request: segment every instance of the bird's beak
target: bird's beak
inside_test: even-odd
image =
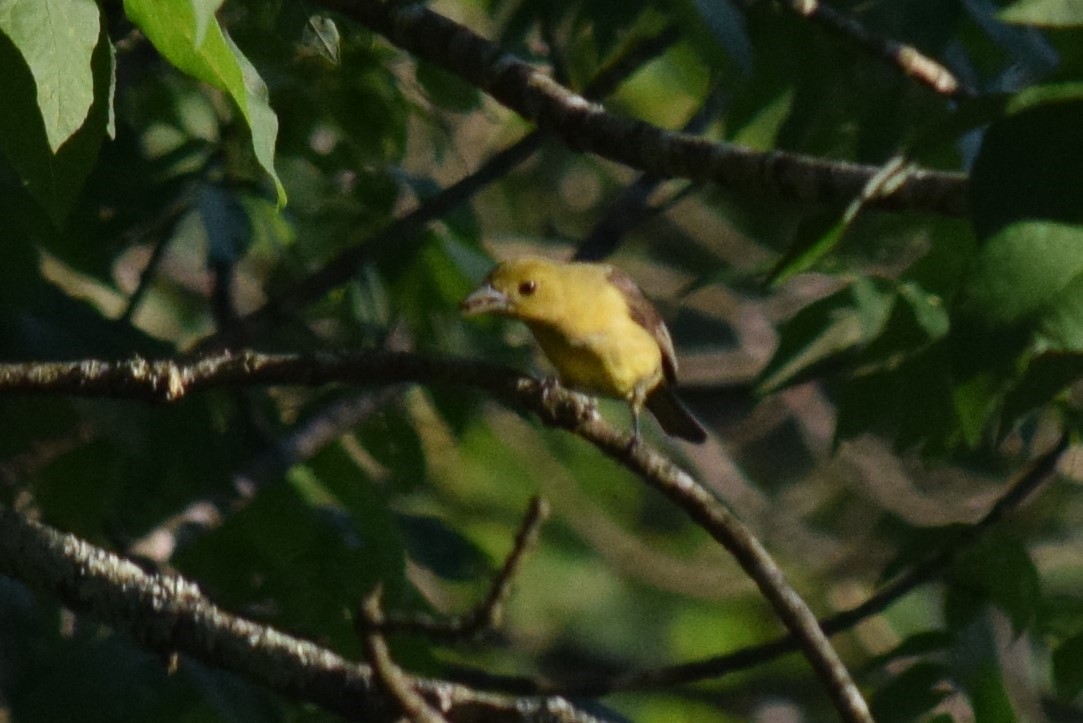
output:
[[[490,283],[485,283],[466,297],[459,306],[465,316],[470,316],[487,313],[505,314],[510,311],[510,301],[507,295],[497,290]]]

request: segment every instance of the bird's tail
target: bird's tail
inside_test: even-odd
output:
[[[663,383],[658,385],[647,398],[645,405],[655,417],[664,431],[669,435],[681,438],[697,444],[703,443],[707,438],[706,430],[685,406],[669,386]]]

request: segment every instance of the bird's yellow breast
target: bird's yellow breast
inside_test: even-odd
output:
[[[662,378],[662,353],[656,340],[646,329],[630,317],[626,302],[618,290],[599,278],[593,283],[572,284],[576,291],[564,295],[562,313],[557,321],[526,321],[529,327],[546,355],[556,368],[563,382],[582,390],[620,398],[630,398],[637,387],[643,390],[651,390]]]

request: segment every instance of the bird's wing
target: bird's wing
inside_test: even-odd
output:
[[[608,279],[613,286],[619,290],[626,301],[631,318],[650,333],[661,349],[663,369],[666,380],[671,383],[676,383],[677,362],[672,340],[661,316],[630,276],[616,267],[610,267]]]

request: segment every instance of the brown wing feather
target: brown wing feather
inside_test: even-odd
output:
[[[622,294],[628,306],[630,315],[634,321],[650,332],[661,349],[664,375],[666,380],[673,385],[676,381],[677,361],[671,337],[660,315],[630,276],[616,267],[610,267],[608,279]]]

